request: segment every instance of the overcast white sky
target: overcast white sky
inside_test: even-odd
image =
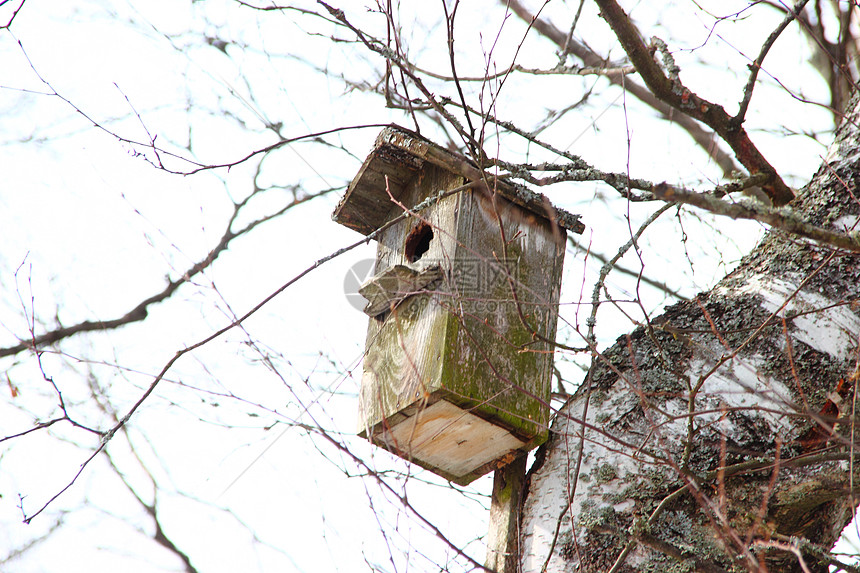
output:
[[[341,81],[370,81],[381,63],[353,45],[330,43],[335,27],[293,12],[253,12],[226,0],[189,2],[104,0],[76,3],[28,0],[10,30],[0,32],[0,301],[0,346],[26,336],[33,315],[37,333],[48,326],[119,317],[205,255],[223,233],[233,206],[252,192],[257,161],[189,176],[170,175],[153,168],[154,152],[117,140],[111,133],[143,142],[150,137],[178,154],[207,163],[231,162],[277,140],[264,124],[281,122],[288,136],[357,124],[397,122],[409,126],[409,118]],[[123,435],[108,446],[120,470],[145,500],[152,501],[152,488],[136,454],[162,487],[158,502],[168,534],[202,571],[274,571],[435,570],[431,563],[449,563],[453,572],[469,567],[371,478],[353,477],[366,471],[321,438],[289,423],[325,427],[376,469],[410,471],[419,479],[389,481],[425,516],[480,562],[491,478],[484,477],[462,493],[351,436],[356,426],[356,394],[367,319],[344,297],[343,282],[351,266],[374,255],[371,244],[324,265],[286,291],[246,324],[178,362]],[[213,333],[319,259],[360,238],[329,220],[340,191],[308,203],[236,241],[211,269],[166,303],[152,307],[147,322],[63,343],[62,354],[44,353],[40,366],[27,354],[0,361],[0,426],[6,435],[58,414],[48,378],[56,382],[75,417],[104,429],[112,417],[96,407],[85,382],[94,378],[122,415],[175,352]],[[22,525],[21,504],[31,514],[68,483],[97,441],[86,432],[60,425],[0,446],[0,557],[43,533],[61,513],[65,524],[47,541],[5,566],[10,573],[180,570],[179,561],[147,539],[153,524],[100,456],[65,494],[29,526]],[[720,176],[683,137],[595,78],[540,79],[513,76],[495,112],[533,127],[552,109],[572,104],[594,87],[594,100],[543,135],[606,170],[626,171],[640,177],[704,186]],[[347,131],[326,140],[349,151],[299,142],[270,156],[259,171],[259,185],[284,185],[253,200],[237,225],[280,208],[290,197],[345,185],[354,175],[380,129]],[[646,255],[650,273],[689,295],[712,284],[759,236],[756,224],[715,223],[728,233],[708,243],[682,245],[671,220],[648,239],[665,247]],[[755,53],[772,21],[717,29],[706,49],[676,53],[688,85],[733,106],[745,60],[737,52]],[[814,171],[825,148],[808,138],[755,130],[803,113],[798,129],[823,129],[828,114],[781,96],[778,106],[765,105],[777,88],[769,81],[755,101],[749,125],[774,163],[797,185]],[[503,21],[503,33],[491,57],[491,68],[507,68],[526,28],[502,11],[463,5],[457,47],[461,75],[479,74]],[[620,203],[596,200],[606,189],[591,183],[552,191],[553,201],[584,216],[586,244],[611,255],[629,231],[617,216]],[[428,4],[418,16],[404,12],[405,38],[422,66],[447,72],[438,6]],[[649,14],[642,2],[633,10],[646,24],[662,18],[675,45],[690,49],[710,38],[705,19],[681,12]],[[767,69],[821,99],[825,87],[800,67],[806,56],[790,32]],[[570,303],[589,296],[595,268],[569,252],[563,299]],[[555,65],[553,46],[529,39],[517,59],[528,68]],[[384,37],[382,21],[355,1],[343,6],[351,20]],[[608,310],[598,332],[605,343],[631,328],[622,315]],[[555,2],[544,13],[566,27],[573,5]],[[506,139],[500,149],[514,159],[536,151]],[[632,205],[628,209],[635,228],[655,207]],[[643,292],[649,312],[670,301],[658,292]],[[713,222],[685,214],[688,233],[699,232]],[[615,295],[630,294],[633,282],[611,277]],[[698,59],[728,61],[724,69],[697,68]],[[205,42],[206,36],[228,40],[227,55]],[[620,58],[608,34],[590,37]],[[577,365],[563,357],[558,365],[575,381]],[[0,22],[20,5],[20,1],[0,5]],[[184,171],[190,164],[166,157],[167,166]],[[561,314],[574,324],[577,308],[570,304]],[[560,338],[578,343],[570,329],[562,328]],[[587,7],[582,22],[593,24],[593,8]],[[428,124],[427,135],[442,139]]]

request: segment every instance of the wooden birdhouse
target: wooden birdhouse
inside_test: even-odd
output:
[[[456,483],[466,484],[545,441],[548,434],[550,392],[558,302],[567,231],[583,232],[578,217],[554,208],[544,196],[485,173],[464,156],[446,150],[405,129],[394,126],[385,128],[332,216],[335,221],[378,241],[375,274],[359,291],[368,301],[365,312],[370,316],[359,404],[360,433],[373,442]]]

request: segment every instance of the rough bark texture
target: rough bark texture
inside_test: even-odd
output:
[[[860,335],[860,256],[842,253],[772,231],[734,272],[696,300],[675,305],[601,354],[578,393],[557,415],[549,442],[539,451],[539,461],[532,470],[522,515],[521,566],[523,571],[803,571],[828,571],[824,557],[797,537],[829,550],[853,515],[856,503],[849,490],[860,478],[851,459],[852,417]],[[854,229],[860,213],[857,186],[860,177],[860,116],[856,96],[823,165],[792,205],[795,212],[818,225],[840,230]]]

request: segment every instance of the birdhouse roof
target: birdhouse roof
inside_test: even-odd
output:
[[[350,185],[345,195],[333,213],[333,220],[366,235],[375,231],[384,224],[392,205],[392,197],[397,200],[409,182],[427,163],[445,169],[463,177],[468,181],[477,183],[477,187],[487,193],[497,193],[505,199],[526,209],[538,216],[555,223],[561,228],[580,234],[585,228],[578,216],[553,206],[546,197],[512,181],[501,179],[483,171],[473,162],[461,154],[444,149],[410,130],[392,124],[383,130],[378,136],[374,147]],[[488,189],[485,181],[490,181],[493,189]]]

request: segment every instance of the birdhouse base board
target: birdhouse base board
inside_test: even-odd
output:
[[[531,443],[519,438],[506,429],[490,422],[445,400],[441,400],[417,409],[414,415],[402,418],[393,426],[390,420],[379,424],[371,430],[371,441],[402,457],[452,481],[464,485],[485,474],[512,461],[520,451],[526,451]]]

